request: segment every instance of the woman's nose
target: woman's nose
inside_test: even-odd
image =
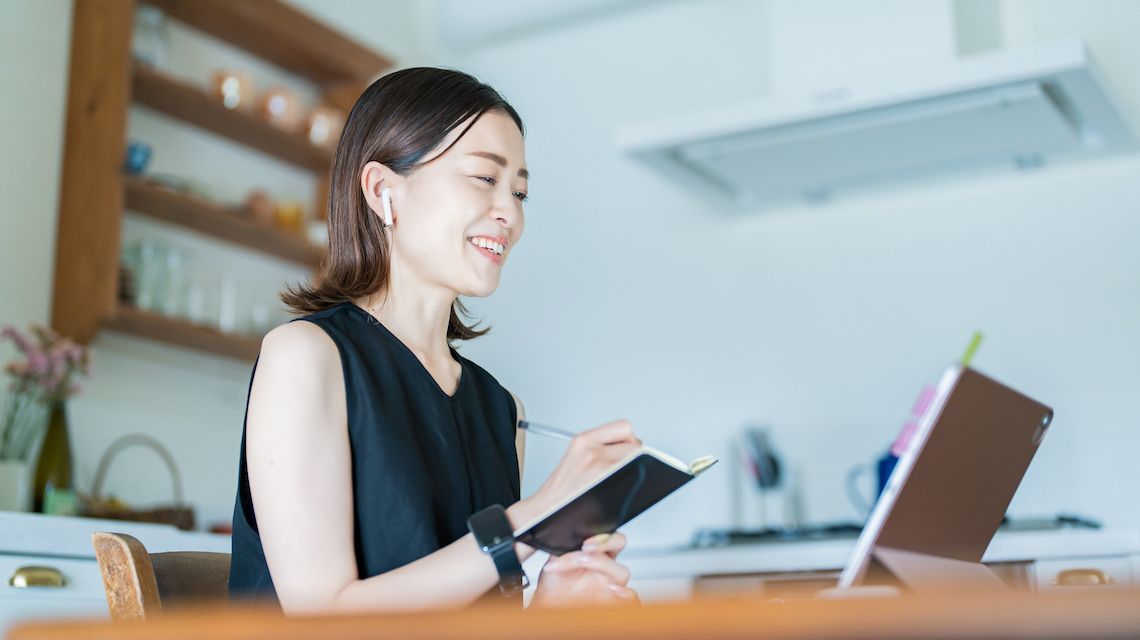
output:
[[[492,216],[502,225],[509,228],[517,227],[521,214],[520,209],[515,203],[516,199],[513,194],[508,194],[507,199],[501,197],[497,199],[495,204],[492,209]]]

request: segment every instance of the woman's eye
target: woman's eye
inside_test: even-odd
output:
[[[497,180],[492,176],[474,176],[478,179],[485,182],[490,185],[493,186],[497,184]],[[521,202],[525,202],[528,198],[528,194],[524,192],[514,192],[514,196]]]

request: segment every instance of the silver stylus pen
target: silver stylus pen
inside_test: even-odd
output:
[[[577,434],[556,428],[524,420],[518,422],[519,428],[538,434],[566,440],[572,440]]]

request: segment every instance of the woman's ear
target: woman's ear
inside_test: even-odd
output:
[[[392,222],[391,205],[392,188],[399,178],[397,174],[383,164],[372,160],[364,166],[360,176],[360,186],[368,207],[380,218],[384,226],[391,226]]]

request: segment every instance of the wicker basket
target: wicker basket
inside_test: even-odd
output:
[[[184,502],[183,497],[182,481],[173,457],[165,447],[155,438],[142,434],[130,434],[120,438],[111,444],[101,458],[96,473],[91,495],[84,500],[83,515],[88,517],[132,521],[170,524],[182,530],[193,530],[195,522],[194,509]],[[126,504],[116,498],[103,498],[102,493],[103,481],[111,462],[118,453],[133,446],[142,446],[151,449],[157,453],[165,463],[171,474],[174,491],[174,501],[172,505],[143,510],[132,509]]]

